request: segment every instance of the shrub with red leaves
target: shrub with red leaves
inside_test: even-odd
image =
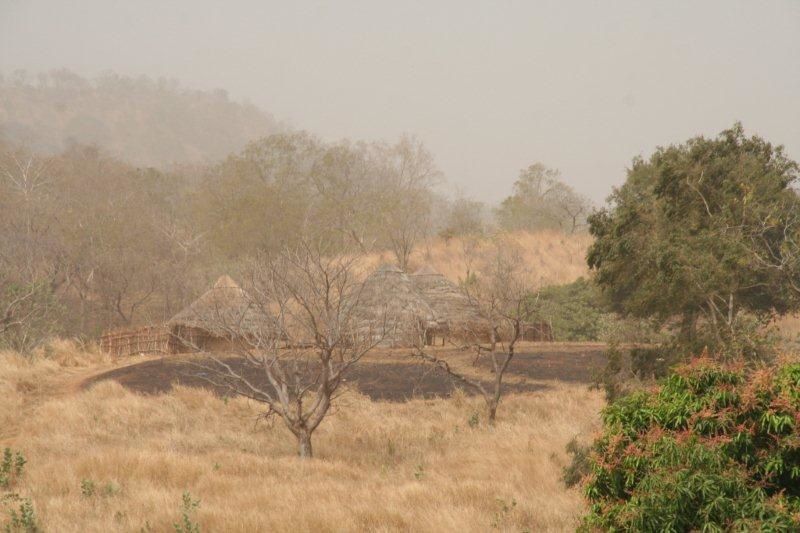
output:
[[[593,468],[584,485],[592,507],[583,522],[583,530],[650,531],[731,530],[800,531],[800,364],[789,362],[756,371],[748,371],[744,365],[722,364],[707,358],[701,358],[677,369],[656,391],[635,393],[612,404],[604,412],[605,433],[595,442],[591,458]]]

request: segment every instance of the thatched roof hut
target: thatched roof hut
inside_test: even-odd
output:
[[[359,330],[369,331],[374,338],[383,337],[381,345],[388,346],[410,346],[422,334],[429,334],[437,328],[438,324],[435,313],[424,297],[420,294],[408,275],[396,266],[386,264],[380,267],[367,278],[360,293],[356,314]]]
[[[451,281],[428,265],[427,264],[413,273],[410,277],[416,289],[427,301],[437,317],[441,330],[447,331],[454,335],[468,334],[481,335],[489,331],[489,323],[481,314],[479,309],[456,284]]]
[[[275,319],[260,308],[244,290],[230,276],[222,275],[212,288],[203,294],[195,301],[172,317],[168,323],[177,336],[190,344],[194,344],[200,347],[209,339],[223,339],[232,340],[237,337],[249,337],[264,336],[276,331]]]

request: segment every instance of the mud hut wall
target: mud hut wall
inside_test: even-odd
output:
[[[212,336],[209,332],[201,328],[189,326],[173,326],[171,331],[176,340],[174,353],[192,352],[205,349]]]

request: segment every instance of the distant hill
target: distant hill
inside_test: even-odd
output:
[[[225,91],[202,91],[185,89],[176,82],[145,77],[131,78],[109,73],[91,81],[66,70],[59,70],[33,77],[19,71],[9,76],[0,76],[0,139],[48,153],[58,152],[74,143],[97,145],[113,155],[138,165],[161,166],[172,163],[195,163],[217,160],[239,150],[249,141],[279,131],[281,127],[274,118],[252,105],[231,101]]]

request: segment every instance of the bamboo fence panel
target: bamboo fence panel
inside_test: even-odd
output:
[[[115,356],[126,356],[144,354],[167,354],[174,353],[178,343],[170,328],[166,326],[145,326],[140,328],[115,330],[107,332],[101,336],[100,343],[101,350]]]

